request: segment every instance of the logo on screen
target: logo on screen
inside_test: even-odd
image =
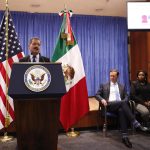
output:
[[[148,23],[148,20],[146,15],[143,15],[142,18],[142,23]]]
[[[46,90],[49,86],[51,82],[51,75],[48,69],[43,66],[39,65],[34,65],[27,69],[24,75],[24,82],[27,88],[31,90],[32,91],[36,92],[40,92]]]

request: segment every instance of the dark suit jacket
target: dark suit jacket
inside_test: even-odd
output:
[[[131,99],[135,101],[136,103],[140,103],[140,104],[144,105],[144,102],[148,100],[150,100],[150,83],[141,84],[139,81],[132,81],[131,86],[130,95]]]
[[[110,93],[110,82],[105,84],[100,85],[100,87],[96,94],[96,99],[100,101],[103,99],[107,100],[108,101]],[[120,94],[121,100],[126,100],[127,102],[128,98],[128,95],[127,94],[124,86],[118,83],[119,90]]]
[[[40,55],[39,58],[39,62],[50,62],[50,59],[46,57]],[[23,58],[18,61],[20,62],[31,62],[30,57],[30,55],[29,55],[25,57],[23,57]]]

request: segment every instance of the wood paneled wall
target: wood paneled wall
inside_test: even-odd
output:
[[[148,32],[147,35],[147,45],[148,59],[148,80],[150,83],[150,32]]]
[[[136,80],[136,74],[138,70],[142,69],[148,72],[149,76],[149,79],[148,79],[150,82],[150,32],[143,31],[139,32],[140,31],[136,32],[138,31],[133,31],[131,32],[130,33],[130,41],[129,39],[130,47],[130,63],[131,67],[130,65],[131,76],[131,80]]]

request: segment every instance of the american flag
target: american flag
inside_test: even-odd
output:
[[[20,58],[21,58],[25,55],[24,54],[22,51],[22,49],[16,33],[15,31],[15,27],[14,27],[12,18],[10,12],[7,10],[6,10],[3,17],[0,27],[0,129],[4,128],[5,126],[6,128],[5,123],[7,116],[11,116],[8,118],[10,118],[9,120],[11,123],[14,119],[14,111],[13,100],[11,97],[7,96],[7,89],[9,84],[9,80],[10,78],[12,65],[14,62],[18,62]],[[6,61],[6,46],[7,36],[8,38],[8,58]],[[6,28],[6,19],[8,15],[8,28]],[[8,29],[8,32],[5,31]],[[8,37],[7,34],[7,32],[8,33]],[[15,84],[15,81],[14,82]]]

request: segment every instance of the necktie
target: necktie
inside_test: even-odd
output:
[[[36,56],[33,56],[32,60],[33,58],[33,60],[31,61],[36,62]]]

